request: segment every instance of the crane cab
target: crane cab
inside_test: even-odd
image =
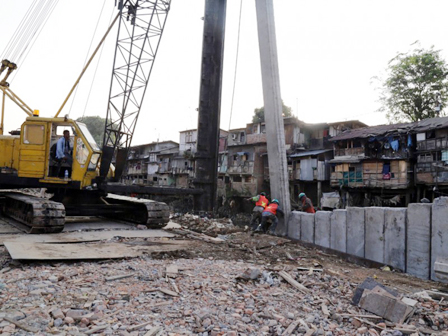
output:
[[[31,178],[39,179],[39,182],[44,183],[64,184],[76,188],[82,189],[91,185],[93,179],[97,177],[97,168],[101,153],[100,149],[85,124],[66,118],[50,118],[28,117],[21,127],[20,143],[18,147],[18,163],[16,166],[18,177]],[[62,139],[63,146],[67,146],[69,159],[63,160],[57,157],[57,143],[64,135],[64,131],[69,131],[69,138],[66,145]]]

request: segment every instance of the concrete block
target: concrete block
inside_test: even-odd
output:
[[[300,240],[300,235],[301,229],[300,231],[301,225],[301,219],[300,212],[296,211],[292,211],[289,216],[288,221],[288,237],[292,239],[299,240]]]
[[[385,212],[384,237],[385,237],[384,244],[384,263],[398,269],[405,271],[406,239],[405,231],[406,229],[406,218],[407,208],[386,208]]]
[[[331,216],[331,225],[330,248],[342,252],[346,253],[346,231],[347,211],[344,209],[337,209],[339,210],[334,210]]]
[[[314,232],[315,216],[314,214],[306,213],[302,213],[300,214],[301,218],[301,240],[310,243],[314,244]]]
[[[384,263],[384,228],[385,208],[377,207],[370,207],[365,209],[365,258],[374,261],[381,263]]]
[[[332,211],[317,211],[315,215],[315,244],[323,247],[330,248],[330,222]]]
[[[448,197],[441,197],[435,199],[432,205],[432,212],[431,245],[431,279],[437,281],[446,281],[446,280],[437,278],[434,269],[434,264],[437,259],[444,259],[448,258]]]
[[[365,209],[358,207],[347,207],[347,253],[353,255],[364,258],[365,254],[364,252],[365,246]]]
[[[430,273],[430,257],[431,253],[430,249],[431,243],[431,214],[432,204],[416,203],[412,203],[408,205],[407,212],[407,242],[406,273],[407,273],[422,279],[429,279]]]

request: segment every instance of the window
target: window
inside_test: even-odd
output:
[[[188,166],[188,162],[186,160],[184,163],[185,168],[186,167]]]
[[[245,179],[245,183],[252,183],[252,176],[246,176]]]
[[[158,180],[158,179],[155,175],[153,178],[154,183],[155,182],[159,181]]]
[[[236,154],[234,155],[233,156],[233,161],[237,161],[238,159],[238,155]]]
[[[226,184],[229,184],[230,182],[230,177],[229,176],[225,176],[225,180],[224,180]]]
[[[76,150],[76,159],[80,165],[84,165],[86,162],[89,155],[89,151],[88,149],[81,138],[79,138],[77,139]]]
[[[233,178],[233,182],[242,182],[242,177],[240,176],[234,176]]]
[[[23,140],[24,144],[38,145],[42,145],[44,142],[44,137],[45,127],[42,125],[25,125],[24,128],[24,136]]]

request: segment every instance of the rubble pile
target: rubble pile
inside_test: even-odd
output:
[[[234,225],[231,219],[227,218],[213,218],[201,217],[196,215],[188,214],[184,214],[186,215],[176,217],[172,220],[184,227],[196,232],[200,232],[208,235],[216,237],[217,235],[221,235],[244,231],[244,228],[239,227]]]
[[[282,264],[275,265],[219,260],[208,258],[157,260],[148,257],[117,261],[18,265],[2,269],[0,276],[1,299],[0,317],[4,319],[0,324],[0,332],[4,335],[22,335],[45,334],[72,335],[88,334],[107,335],[215,335],[399,335],[444,334],[448,324],[448,306],[444,301],[422,296],[420,292],[414,296],[416,303],[413,315],[400,324],[372,314],[352,304],[352,299],[357,287],[347,276],[323,269],[304,268]]]

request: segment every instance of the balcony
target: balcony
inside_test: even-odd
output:
[[[334,150],[334,154],[335,158],[339,156],[364,156],[364,154],[365,152],[363,147],[357,147],[355,148],[348,148],[336,149]]]
[[[253,144],[262,143],[266,143],[266,134],[264,133],[258,133],[254,134],[247,134],[247,144]]]
[[[227,173],[232,174],[241,174],[245,175],[245,174],[249,175],[253,175],[254,169],[254,162],[252,161],[243,161],[238,164],[239,163],[235,163],[227,167]]]
[[[422,141],[418,141],[417,143],[416,150],[419,151],[427,151],[440,150],[444,150],[448,149],[448,142],[447,138],[436,138],[434,139],[430,139]]]

